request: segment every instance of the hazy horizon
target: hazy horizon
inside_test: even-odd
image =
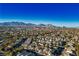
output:
[[[35,25],[43,24],[48,25],[46,24],[51,24],[55,26],[64,27],[62,26],[68,27],[79,28],[79,26],[76,26],[77,24],[76,25],[72,24],[71,25],[73,26],[70,26],[70,24],[64,24],[63,26],[63,23],[56,23],[52,22],[54,23],[50,23],[38,22],[40,23],[33,22],[21,21],[4,21],[0,22],[0,23],[9,22],[19,22],[28,23],[37,24]]]

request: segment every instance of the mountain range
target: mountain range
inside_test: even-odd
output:
[[[0,26],[7,26],[5,27],[10,26],[17,27],[21,26],[19,27],[40,27],[53,28],[60,28],[62,27],[55,26],[51,24],[37,24],[39,25],[31,23],[18,22],[2,22],[4,23],[0,23]]]

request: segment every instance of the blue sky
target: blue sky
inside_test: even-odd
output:
[[[41,3],[33,4],[35,3],[30,4],[26,3],[28,4],[24,3],[25,4],[21,3],[18,4],[17,2],[17,4],[11,3],[8,4],[9,3],[5,4],[0,4],[0,22],[6,22],[17,21],[21,22],[22,20],[22,22],[31,23],[40,24],[38,23],[51,24],[59,26],[67,26],[72,27],[79,26],[79,4],[70,4],[64,3],[66,4],[62,3],[64,4],[59,3],[59,4],[54,3],[52,4],[53,3],[49,4],[39,4]]]

